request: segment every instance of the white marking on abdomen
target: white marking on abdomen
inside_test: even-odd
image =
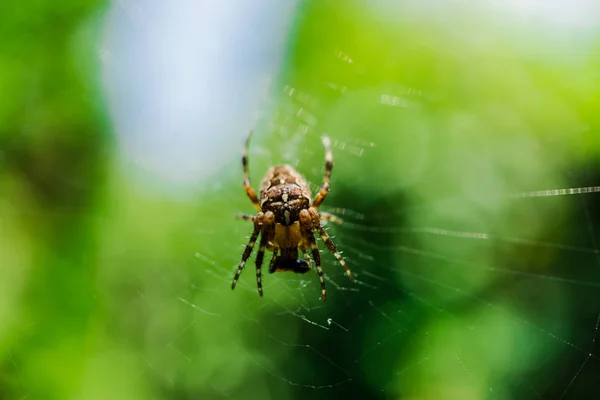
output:
[[[290,211],[288,210],[287,209],[284,213],[284,217],[285,219],[286,225],[289,225],[290,221]]]

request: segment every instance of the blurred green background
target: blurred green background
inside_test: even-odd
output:
[[[1,244],[0,249],[0,399],[203,399],[386,398],[429,399],[582,398],[599,391],[600,353],[596,338],[600,313],[600,277],[598,193],[553,196],[547,189],[594,187],[598,183],[600,80],[599,27],[559,28],[542,18],[522,19],[501,8],[474,2],[377,2],[308,0],[298,4],[285,44],[285,58],[268,105],[261,114],[250,151],[250,170],[255,189],[269,165],[287,161],[303,172],[314,190],[319,186],[324,166],[320,135],[331,136],[335,163],[330,194],[322,209],[344,217],[344,225],[327,227],[358,279],[350,283],[331,254],[323,253],[329,296],[325,305],[320,301],[317,275],[265,275],[265,298],[257,296],[252,257],[233,293],[229,286],[252,226],[233,217],[239,212],[254,212],[241,186],[241,139],[227,142],[236,153],[196,183],[184,199],[149,181],[160,179],[131,162],[117,142],[101,78],[99,39],[108,3],[88,1],[52,3],[30,1],[0,8],[0,195]]]

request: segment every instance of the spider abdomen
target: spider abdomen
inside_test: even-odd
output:
[[[305,180],[295,169],[288,165],[280,165],[270,169],[263,180],[261,188],[261,200],[260,204],[263,212],[271,211],[274,215],[277,223],[288,226],[298,221],[300,211],[309,208],[311,204],[311,193]]]

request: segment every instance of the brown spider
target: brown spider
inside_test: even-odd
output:
[[[249,133],[243,153],[242,161],[244,177],[243,185],[248,196],[258,212],[256,216],[245,214],[239,215],[242,219],[253,222],[254,228],[232,283],[233,290],[250,255],[260,232],[261,235],[258,253],[256,257],[256,276],[259,295],[263,296],[261,272],[265,249],[274,252],[270,262],[269,273],[288,271],[299,273],[307,273],[311,268],[311,261],[307,251],[310,247],[321,285],[322,299],[326,301],[326,291],[320,255],[314,233],[317,229],[328,248],[344,268],[349,278],[352,279],[352,275],[344,260],[337,250],[335,245],[321,224],[320,219],[341,223],[340,219],[328,213],[316,211],[327,196],[333,164],[329,138],[324,137],[323,142],[325,149],[325,173],[323,183],[313,202],[310,190],[305,179],[290,165],[279,165],[270,168],[262,182],[260,194],[260,202],[249,181],[247,152],[252,132]],[[303,252],[304,260],[298,260],[298,248]]]

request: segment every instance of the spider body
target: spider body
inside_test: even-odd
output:
[[[255,216],[244,214],[240,218],[253,222],[255,227],[243,254],[232,284],[233,290],[260,233],[259,247],[256,259],[256,276],[259,294],[263,295],[261,271],[265,250],[273,252],[269,267],[269,273],[289,271],[300,273],[305,273],[311,270],[311,260],[307,250],[311,252],[321,284],[321,299],[326,300],[326,291],[319,250],[316,243],[314,232],[318,231],[326,245],[345,269],[348,276],[352,278],[351,272],[331,239],[321,225],[321,218],[340,223],[343,221],[330,214],[318,212],[318,208],[324,200],[329,190],[329,183],[333,165],[329,139],[323,138],[325,149],[325,177],[319,192],[313,200],[311,192],[305,179],[290,165],[280,165],[270,168],[262,182],[260,193],[260,201],[250,183],[248,172],[248,163],[247,150],[251,135],[247,139],[243,154],[242,162],[244,175],[244,187],[248,196],[258,212]],[[304,261],[298,258],[299,249],[304,254]]]

